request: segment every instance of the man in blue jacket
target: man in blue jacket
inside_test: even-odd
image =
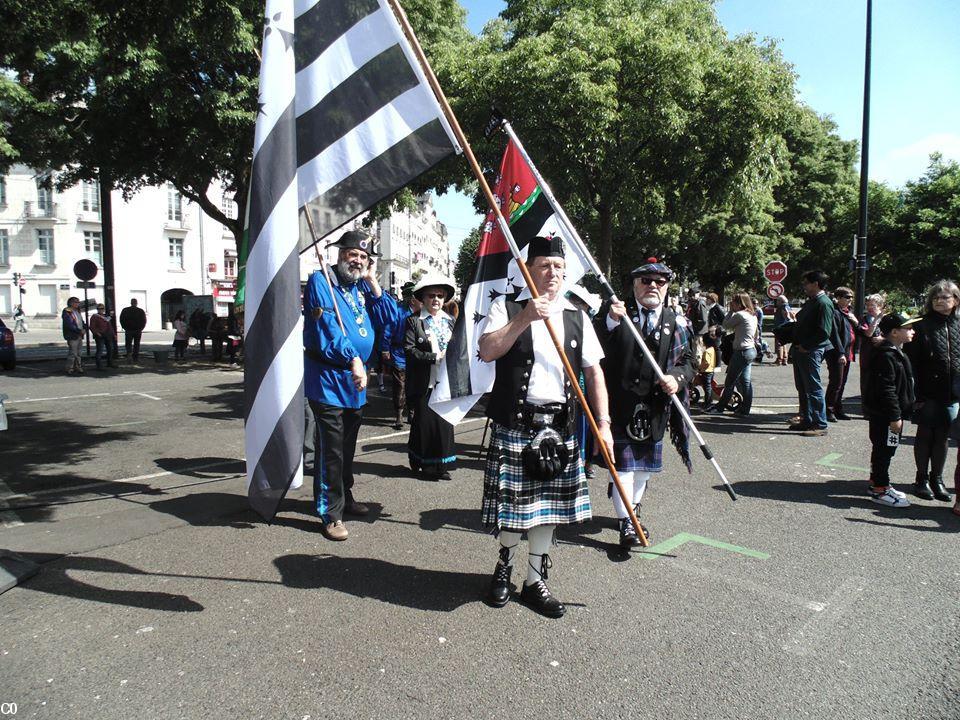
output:
[[[308,281],[304,296],[305,393],[318,428],[319,442],[314,470],[314,494],[323,534],[330,540],[345,540],[349,533],[343,522],[343,514],[366,515],[370,509],[353,498],[353,460],[366,397],[367,374],[366,363],[373,350],[376,329],[390,322],[399,310],[390,294],[383,293],[376,279],[372,241],[365,233],[355,230],[344,233],[339,240],[329,245],[339,248],[337,265],[329,269],[333,293],[321,271],[314,272]]]

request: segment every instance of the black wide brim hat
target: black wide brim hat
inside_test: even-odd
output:
[[[344,250],[355,249],[365,252],[369,256],[379,257],[381,255],[374,251],[374,239],[362,231],[354,230],[346,232],[336,241],[325,246],[326,248],[333,247],[337,247]]]

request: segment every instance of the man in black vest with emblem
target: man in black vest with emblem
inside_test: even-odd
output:
[[[486,464],[482,510],[483,523],[499,534],[500,554],[487,600],[498,608],[510,601],[512,570],[517,547],[525,531],[528,537],[529,553],[527,575],[519,599],[547,617],[561,617],[566,610],[544,585],[551,562],[549,552],[557,525],[584,521],[591,518],[589,491],[576,439],[575,424],[577,409],[574,392],[543,320],[548,318],[577,377],[582,368],[586,382],[586,393],[608,448],[612,448],[607,395],[600,363],[603,354],[595,332],[586,315],[562,296],[565,263],[561,239],[536,237],[529,243],[527,264],[539,297],[534,300],[528,288],[519,294],[516,302],[500,299],[491,305],[479,342],[480,359],[496,363],[496,377],[486,410],[493,428]]]
[[[680,414],[672,404],[670,396],[679,392],[686,404],[689,386],[694,377],[694,330],[686,317],[671,310],[665,302],[673,272],[655,258],[648,258],[646,263],[632,271],[633,291],[626,302],[606,303],[597,316],[595,327],[606,356],[604,367],[611,412],[614,443],[613,457],[620,480],[638,515],[640,502],[651,474],[662,470],[662,439],[669,428],[671,440],[689,470],[690,464],[687,429]],[[620,522],[620,546],[626,549],[641,544],[618,492],[612,492],[616,516]],[[634,323],[665,376],[665,381],[660,381],[625,322]]]

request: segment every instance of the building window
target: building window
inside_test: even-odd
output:
[[[167,183],[168,207],[168,220],[173,221],[182,221],[182,196],[172,183]]]
[[[0,207],[4,207],[7,203],[6,194],[6,179],[4,176],[0,176]]]
[[[233,200],[233,198],[228,192],[224,191],[221,201],[221,210],[226,217],[230,219],[236,219],[236,205]]]
[[[97,263],[99,267],[103,267],[102,242],[102,236],[101,232],[95,231],[84,231],[84,235],[85,253],[87,258]]]
[[[37,229],[37,236],[38,248],[40,255],[40,264],[54,266],[54,256],[53,233],[53,229]]]
[[[183,269],[183,248],[184,242],[183,238],[168,238],[169,248],[169,264],[171,268]]]
[[[37,205],[38,209],[42,211],[50,211],[52,208],[52,175],[46,174],[36,178],[38,198]]]
[[[83,197],[82,204],[82,208],[84,212],[100,213],[99,181],[84,181],[82,184],[82,193]]]
[[[227,278],[232,278],[236,277],[236,270],[237,262],[236,258],[225,254],[224,261],[224,276]]]
[[[8,231],[5,229],[0,230],[0,265],[9,265],[9,246]]]

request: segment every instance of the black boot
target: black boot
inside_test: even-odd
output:
[[[495,607],[502,607],[506,605],[509,600],[513,587],[510,582],[512,571],[509,555],[511,548],[505,547],[501,547],[500,552],[500,560],[497,564],[491,582],[488,595],[488,602]]]
[[[929,500],[934,500],[934,495],[929,484],[928,477],[926,472],[918,472],[916,476],[914,490],[914,494],[922,499]]]
[[[553,566],[548,554],[544,553],[541,557],[539,572],[542,579],[530,585],[524,583],[520,596],[521,601],[539,613],[547,617],[556,618],[562,617],[565,613],[565,606],[551,594],[544,581],[548,578],[548,570]],[[536,556],[531,553],[529,563]]]
[[[930,477],[930,486],[933,495],[937,500],[946,502],[952,500],[952,496],[945,486],[943,480],[942,476]]]
[[[620,520],[619,541],[620,548],[628,549],[639,546],[643,543],[638,537],[635,529],[629,517]]]

